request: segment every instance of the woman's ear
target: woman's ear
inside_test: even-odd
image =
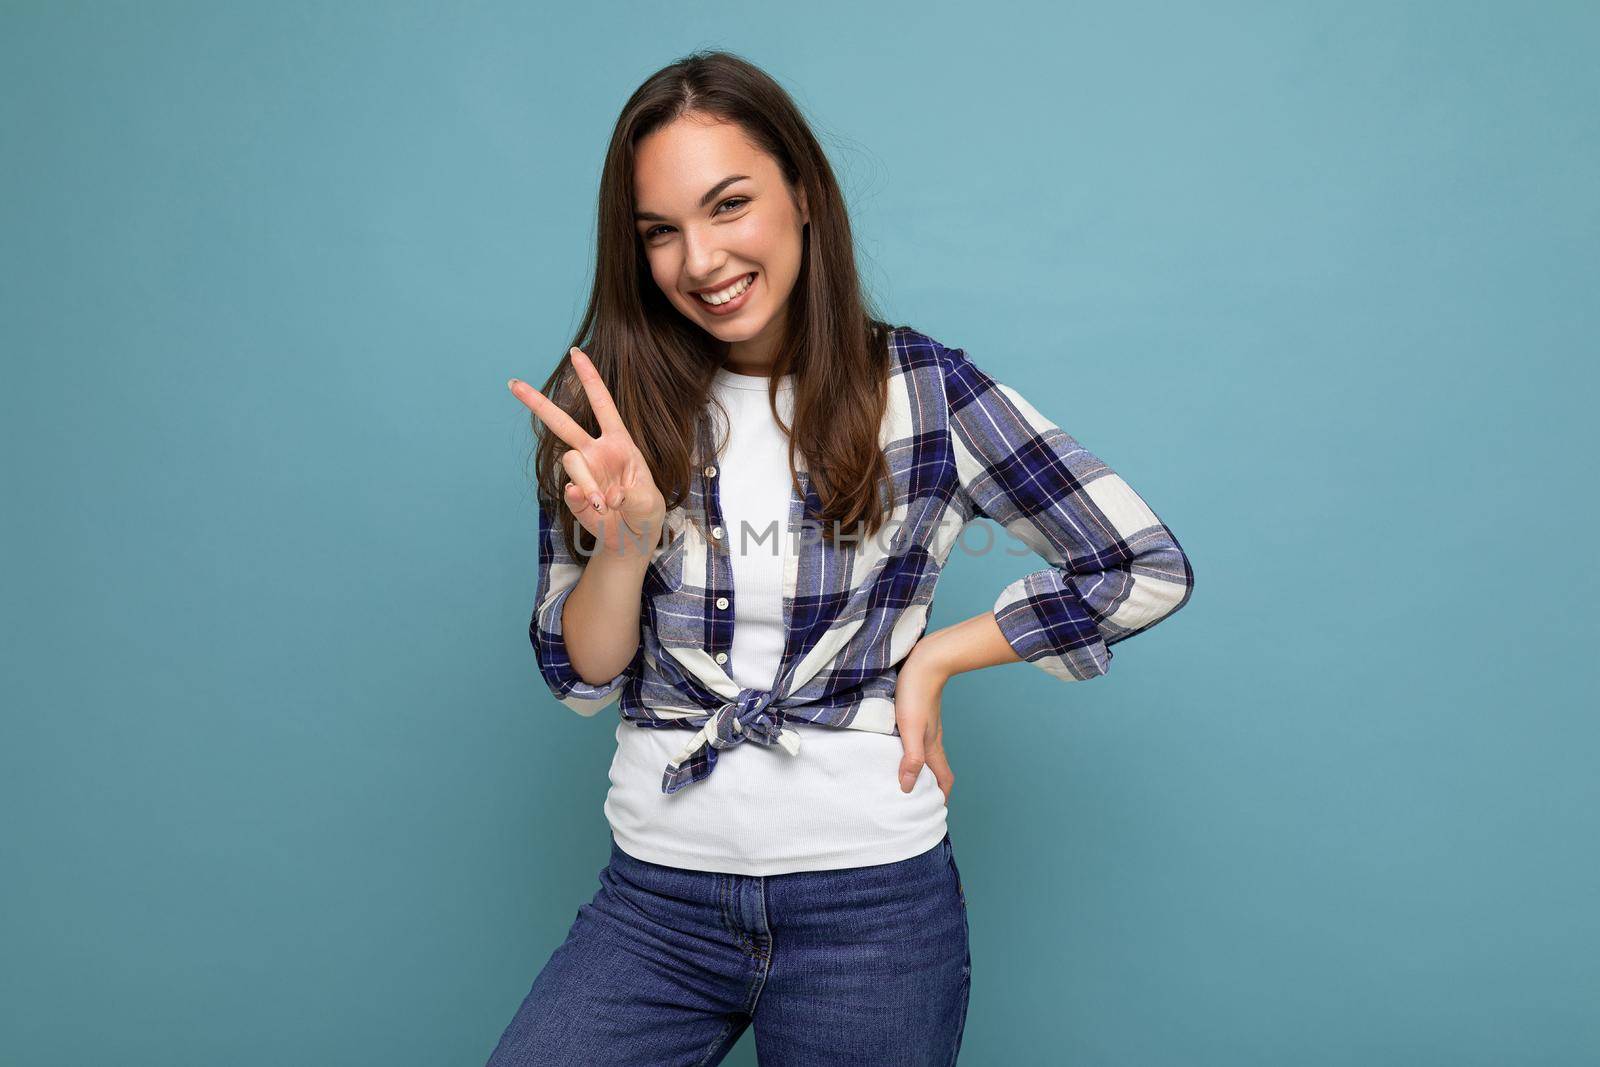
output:
[[[799,208],[802,218],[802,225],[809,225],[809,217],[806,197],[804,188],[798,189],[798,202]]]

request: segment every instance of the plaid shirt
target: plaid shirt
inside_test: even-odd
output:
[[[1048,564],[1003,587],[992,609],[1000,629],[1019,657],[1063,681],[1088,680],[1109,670],[1111,645],[1148,629],[1187,603],[1194,583],[1190,563],[1171,531],[1119,476],[1011,388],[994,380],[959,350],[902,326],[891,333],[891,396],[880,435],[896,494],[891,519],[877,534],[828,545],[820,539],[820,503],[798,452],[800,494],[791,494],[783,598],[787,642],[770,689],[743,688],[733,680],[731,660],[736,597],[708,418],[700,418],[691,489],[685,504],[667,512],[668,541],[653,551],[642,588],[640,650],[621,674],[596,686],[573,671],[562,633],[562,609],[583,568],[541,498],[538,583],[529,635],[544,680],[556,698],[580,714],[592,715],[620,698],[620,716],[640,727],[692,729],[693,735],[664,771],[662,791],[669,794],[711,775],[721,750],[748,741],[800,751],[799,723],[898,734],[893,701],[900,664],[923,634],[941,568],[970,520],[988,516]],[[967,538],[963,550],[982,551]]]

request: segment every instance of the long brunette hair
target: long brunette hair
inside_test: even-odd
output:
[[[870,537],[883,526],[894,503],[880,492],[890,472],[878,438],[887,403],[890,324],[880,320],[860,285],[847,209],[829,162],[805,119],[789,94],[761,69],[729,52],[701,50],[653,73],[628,99],[614,127],[600,179],[595,276],[589,302],[572,344],[591,356],[670,510],[681,505],[688,493],[697,418],[710,400],[711,383],[727,346],[684,317],[655,285],[633,217],[635,147],[642,138],[688,113],[711,116],[739,126],[749,140],[773,158],[793,191],[804,189],[808,213],[801,260],[769,389],[769,404],[776,420],[778,377],[794,374],[794,424],[788,428],[791,469],[796,449],[802,453],[821,511],[807,514],[830,544],[839,533]],[[564,505],[562,454],[568,446],[531,417],[539,443],[536,461],[538,493],[560,517],[567,544],[591,554],[594,540]],[[598,425],[566,351],[541,390],[589,432],[597,435]]]

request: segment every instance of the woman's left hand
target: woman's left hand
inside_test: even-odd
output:
[[[924,765],[932,770],[947,803],[955,779],[942,744],[941,698],[944,685],[949,676],[929,655],[918,656],[918,651],[927,640],[925,636],[907,657],[898,675],[895,696],[895,715],[904,751],[899,770],[901,791],[908,793],[912,791]]]

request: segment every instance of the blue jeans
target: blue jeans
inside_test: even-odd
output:
[[[762,1067],[844,1067],[848,1065],[939,1067],[956,1063],[969,996],[970,958],[964,891],[948,834],[932,849],[903,861],[870,866],[756,877],[672,868],[632,858],[612,842],[610,862],[599,874],[601,889],[579,911],[568,935],[542,969],[488,1062],[489,1067],[591,1065],[611,1067],[697,1067],[719,1063],[751,1023]]]

